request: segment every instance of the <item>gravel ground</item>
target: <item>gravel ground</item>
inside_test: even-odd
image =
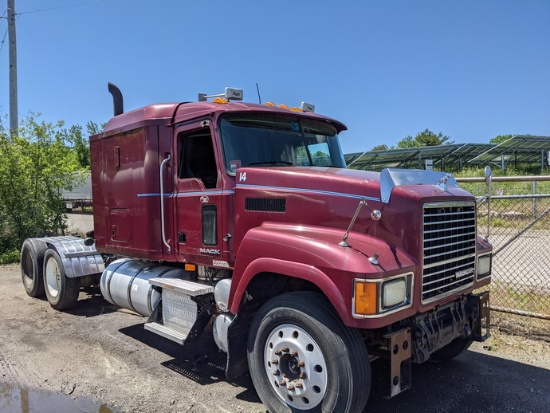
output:
[[[44,300],[30,298],[23,292],[18,265],[0,266],[0,408],[10,405],[5,398],[16,397],[12,390],[16,388],[66,395],[77,404],[79,400],[92,399],[97,405],[85,408],[81,405],[72,411],[95,412],[187,412],[200,413],[221,412],[242,413],[265,412],[247,375],[235,383],[225,382],[223,372],[224,356],[212,347],[209,340],[185,355],[180,346],[143,329],[144,318],[112,306],[94,289],[81,292],[77,308],[67,312],[57,312]],[[386,381],[381,378],[388,370],[383,361],[373,362],[373,386],[366,412],[393,412],[401,410],[411,412],[545,412],[550,404],[550,342],[496,332],[486,343],[475,343],[469,351],[446,365],[426,363],[412,367],[412,389],[391,400],[384,400],[383,395]],[[32,411],[26,398],[27,409],[6,410],[17,412],[37,411],[45,413],[62,411],[43,404]]]

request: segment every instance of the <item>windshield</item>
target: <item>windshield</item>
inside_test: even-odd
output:
[[[289,115],[257,114],[243,114],[228,116],[221,119],[220,125],[226,168],[230,173],[235,173],[238,167],[253,166],[305,166],[346,167],[339,144],[336,129],[326,122]]]

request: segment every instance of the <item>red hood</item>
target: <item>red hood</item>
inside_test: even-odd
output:
[[[237,188],[251,188],[269,191],[287,191],[307,193],[315,193],[321,195],[330,195],[357,198],[365,197],[374,201],[380,201],[380,173],[340,168],[316,167],[270,167],[268,168],[240,168],[237,173]]]

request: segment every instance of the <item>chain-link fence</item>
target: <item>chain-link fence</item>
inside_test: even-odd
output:
[[[539,318],[550,319],[550,176],[544,177],[496,177],[491,181],[491,199],[480,199],[478,213],[478,234],[488,237],[494,248],[493,257],[491,292],[491,309]],[[483,179],[469,178],[458,179],[461,186],[480,198],[488,193],[488,188]]]

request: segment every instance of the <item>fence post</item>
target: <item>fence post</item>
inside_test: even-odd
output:
[[[535,196],[533,196],[532,201],[533,218],[534,220],[537,216],[537,200]],[[537,181],[532,181],[532,195],[535,195],[537,192]]]

